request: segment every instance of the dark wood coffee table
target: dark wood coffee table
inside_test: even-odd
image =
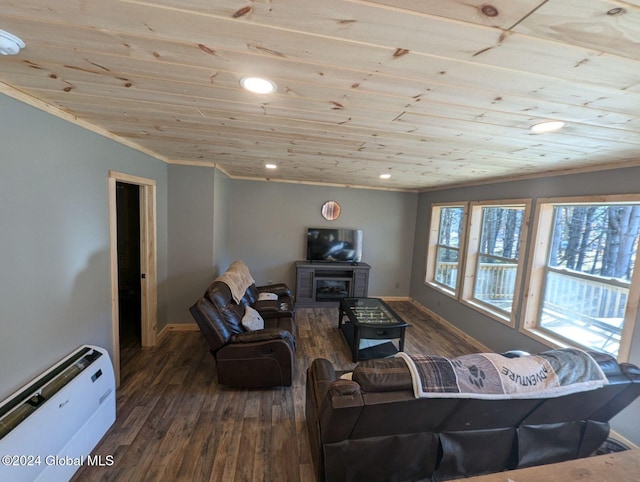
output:
[[[353,363],[361,360],[389,357],[404,349],[404,342],[405,330],[408,324],[383,301],[377,298],[344,298],[340,300],[339,310],[338,327],[341,331],[351,350]],[[382,340],[380,344],[360,349],[360,343],[362,339],[373,340]],[[397,348],[391,340],[399,340]],[[343,321],[346,314],[347,320]]]

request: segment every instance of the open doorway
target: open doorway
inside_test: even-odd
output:
[[[121,364],[126,363],[124,353],[134,354],[141,346],[141,299],[140,234],[140,185],[121,182],[116,182],[117,231],[118,286],[119,328],[119,337],[121,357]]]
[[[133,346],[151,347],[156,345],[157,318],[157,305],[156,202],[155,181],[112,171],[109,174],[109,200],[112,318],[113,361],[116,378],[116,385],[120,385],[121,348]]]

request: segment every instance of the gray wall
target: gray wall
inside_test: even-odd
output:
[[[158,238],[158,279],[161,286],[167,279],[167,168],[164,163],[0,94],[0,143],[2,155],[0,159],[0,265],[2,269],[0,282],[0,400],[82,344],[93,344],[105,347],[112,353],[108,201],[108,170],[114,170],[155,180],[157,184]],[[159,290],[159,323],[165,323],[167,315],[162,285]]]
[[[169,227],[168,243],[170,255],[167,299],[168,303],[168,323],[194,323],[188,309],[203,293],[210,281],[223,271],[229,265],[226,261],[227,218],[226,211],[228,193],[226,187],[228,178],[215,168],[169,165],[168,223]],[[221,259],[224,269],[220,268]],[[163,326],[158,326],[159,331]]]
[[[307,226],[329,226],[364,229],[363,261],[371,264],[370,294],[408,297],[416,211],[417,194],[341,188],[330,188],[297,184],[232,180],[219,171],[210,168],[171,165],[169,169],[169,237],[168,322],[174,324],[191,324],[193,320],[188,309],[203,292],[210,281],[226,269],[234,259],[246,261],[258,285],[285,281],[292,289],[295,285],[294,261],[305,258]],[[339,200],[343,212],[337,221],[329,222],[320,217],[320,206],[328,199]]]
[[[416,212],[417,194],[374,190],[324,187],[298,184],[232,180],[229,209],[229,260],[242,259],[249,267],[257,283],[286,282],[291,288],[295,286],[295,260],[305,260],[306,244],[305,236],[307,227],[328,227],[355,228],[363,230],[363,261],[371,265],[369,292],[370,296],[408,296]],[[341,215],[337,220],[330,222],[323,219],[320,212],[322,204],[328,200],[338,201],[342,209]]]
[[[544,351],[548,348],[518,331],[494,320],[429,287],[424,284],[428,230],[430,223],[431,205],[435,203],[465,201],[528,198],[534,199],[534,207],[537,199],[547,197],[637,193],[639,188],[640,167],[606,171],[483,185],[472,187],[443,190],[423,193],[419,197],[413,258],[413,271],[411,279],[411,297],[438,314],[494,351],[503,351],[511,349],[521,349],[532,352]],[[640,424],[636,423],[640,415],[640,401],[637,401],[614,420],[614,429],[640,446]],[[637,320],[631,349],[630,362],[640,366],[640,320]]]
[[[213,246],[213,261],[215,259],[216,275],[223,271],[222,266],[226,269],[233,260],[229,260],[228,250],[229,240],[229,222],[230,216],[229,211],[230,181],[228,177],[220,171],[216,170],[214,182],[214,223],[213,227],[214,231]]]

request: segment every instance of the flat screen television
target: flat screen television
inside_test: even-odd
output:
[[[339,262],[344,262],[357,263],[361,261],[362,255],[362,242],[363,234],[362,230],[352,229],[307,228],[307,260],[312,261]]]

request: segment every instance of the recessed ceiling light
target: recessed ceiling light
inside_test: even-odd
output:
[[[15,55],[19,53],[21,49],[25,47],[25,43],[21,39],[6,31],[0,30],[0,55]]]
[[[558,130],[564,127],[566,123],[562,121],[547,121],[530,126],[530,132],[536,134],[551,132]]]
[[[381,174],[379,177],[382,179],[389,179],[391,176],[391,174]]]
[[[268,163],[266,165],[265,163],[265,168],[270,169],[276,169],[277,167],[277,165],[276,164]]]
[[[267,94],[275,92],[278,89],[275,83],[267,79],[258,77],[245,77],[240,80],[241,86],[247,90],[254,93],[263,94]]]

